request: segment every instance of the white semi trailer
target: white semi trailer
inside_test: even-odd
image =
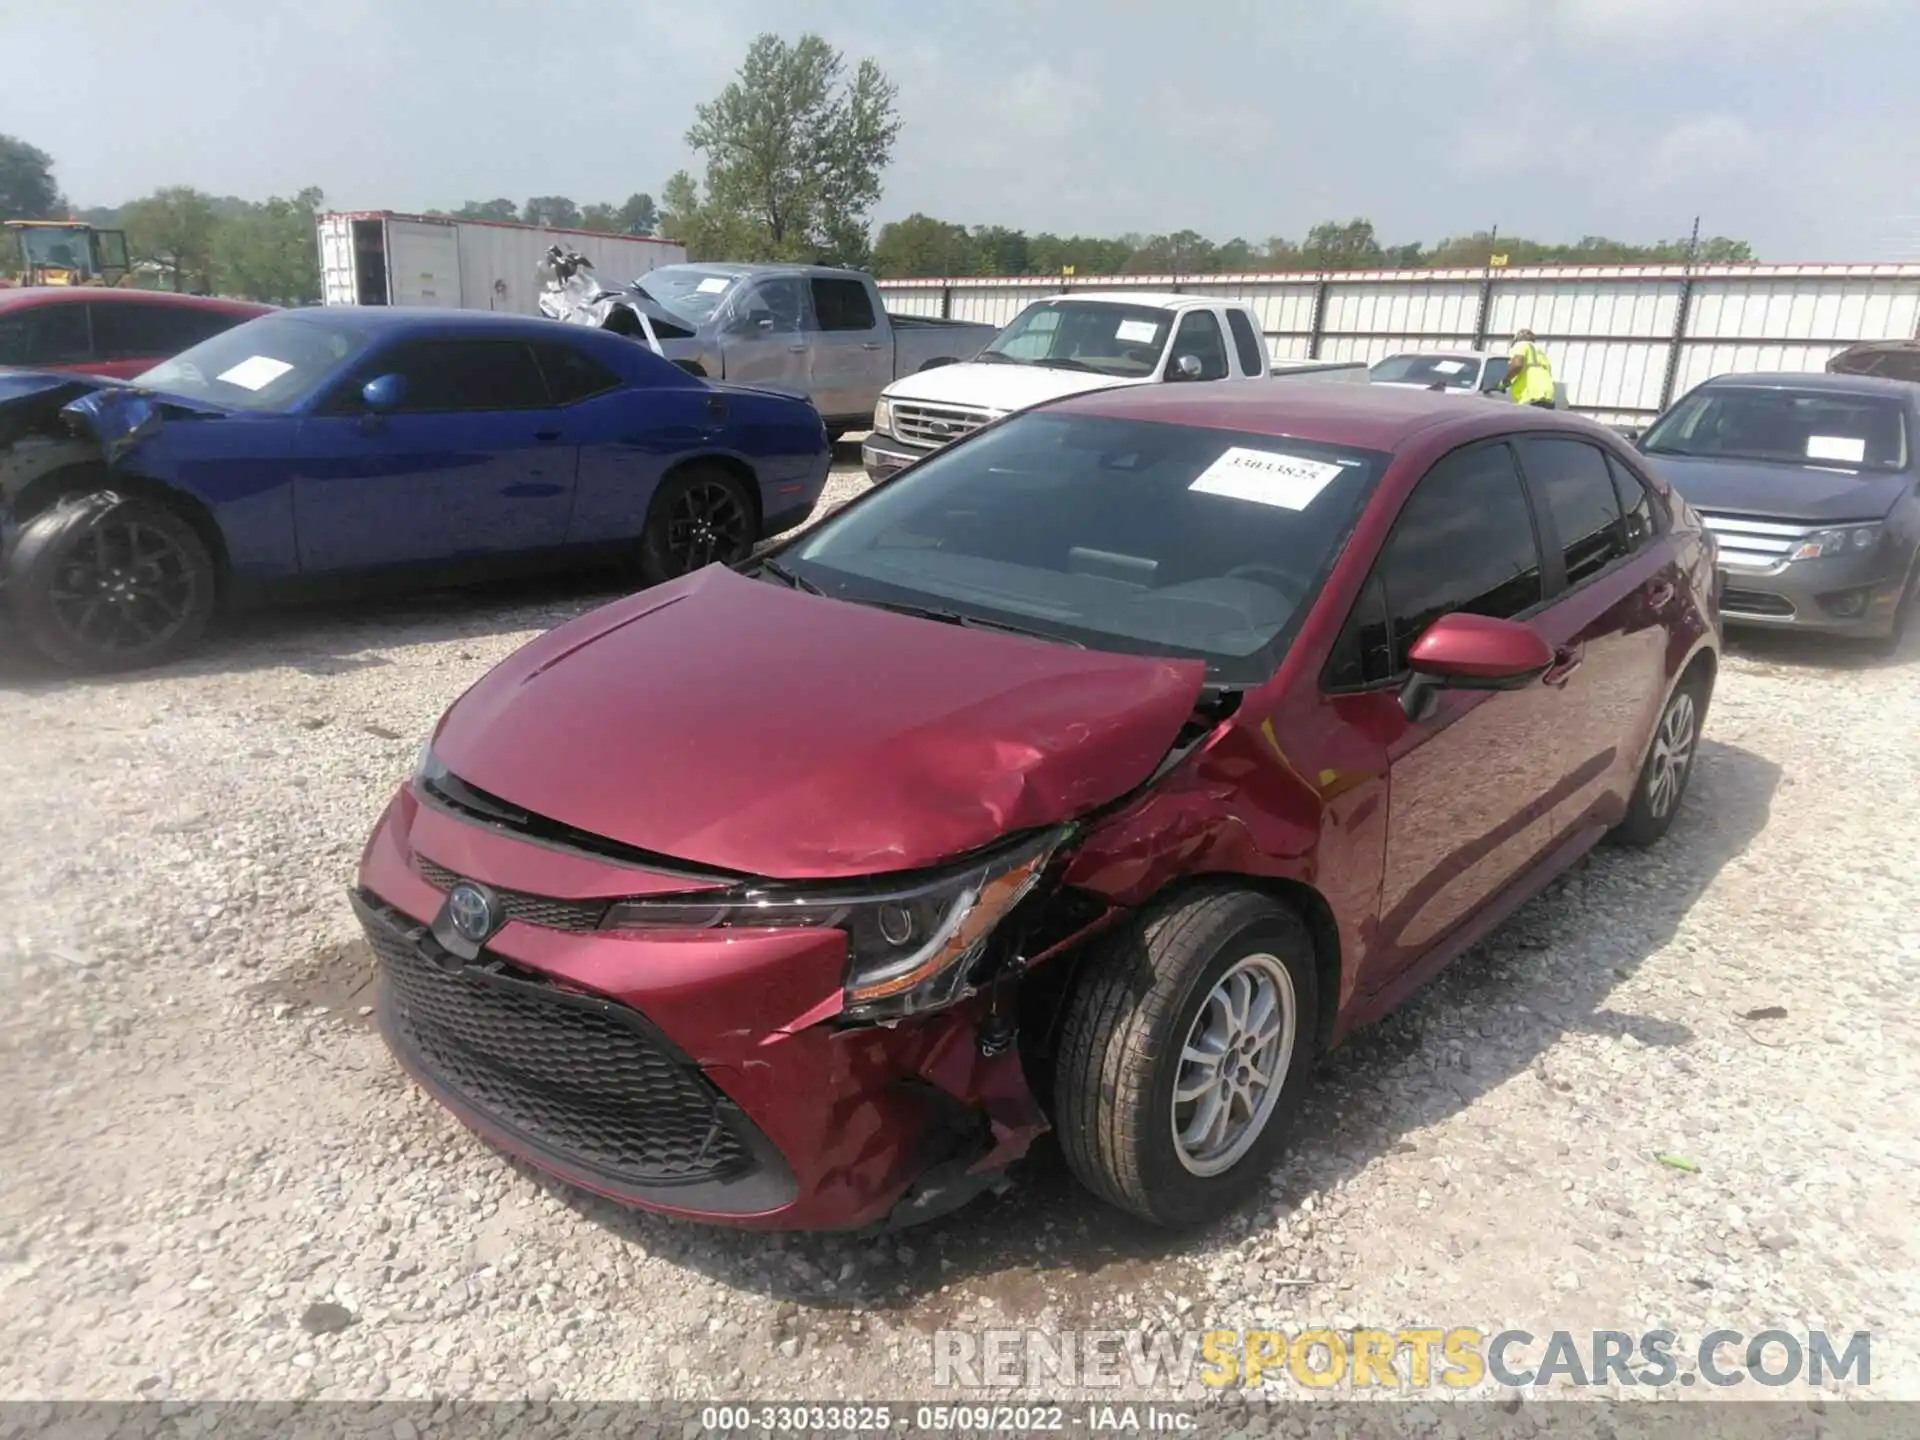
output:
[[[518,224],[377,211],[321,213],[316,219],[324,304],[442,307],[540,315],[538,269],[548,249],[558,244],[587,257],[607,283],[625,283],[657,267],[687,260],[684,246],[668,240]]]

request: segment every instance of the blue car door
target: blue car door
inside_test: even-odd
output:
[[[438,337],[401,342],[364,362],[302,422],[294,501],[302,571],[311,574],[429,561],[487,557],[557,546],[566,540],[579,452],[528,342],[509,338]],[[368,413],[360,394],[368,379],[398,375],[400,399],[387,413]]]

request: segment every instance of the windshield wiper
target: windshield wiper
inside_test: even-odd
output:
[[[981,352],[974,357],[974,363],[992,363],[1025,364],[1030,363],[1002,353],[986,350]]]
[[[873,599],[862,599],[854,602],[926,620],[968,628],[987,629],[1036,638],[1080,649],[1086,649],[1085,643],[1057,633],[1012,622],[975,616],[944,608]]]
[[[1105,375],[1113,373],[1076,358],[1066,357],[1049,357],[1037,363],[1049,368],[1065,368]]]
[[[818,586],[789,570],[773,559],[763,559],[758,562],[758,569],[763,573],[770,574],[793,589],[815,595],[825,595]]]

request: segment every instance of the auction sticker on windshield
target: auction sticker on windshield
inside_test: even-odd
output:
[[[1119,321],[1116,331],[1116,338],[1121,341],[1132,343],[1153,343],[1159,327],[1155,322],[1130,319]]]
[[[294,368],[291,364],[268,356],[255,355],[217,375],[216,380],[252,391],[259,391]]]
[[[698,283],[697,290],[701,293],[718,293],[727,289],[731,281],[730,277],[708,277],[703,279]]]
[[[1805,443],[1808,458],[1857,464],[1864,461],[1866,442],[1862,438],[1816,435],[1810,435]]]
[[[1342,465],[1297,456],[1232,446],[1202,472],[1189,487],[1191,491],[1225,496],[1295,511],[1303,511],[1342,470]]]

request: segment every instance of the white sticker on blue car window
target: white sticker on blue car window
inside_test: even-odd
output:
[[[268,356],[254,355],[218,375],[217,380],[251,391],[259,391],[294,368],[291,364]]]

